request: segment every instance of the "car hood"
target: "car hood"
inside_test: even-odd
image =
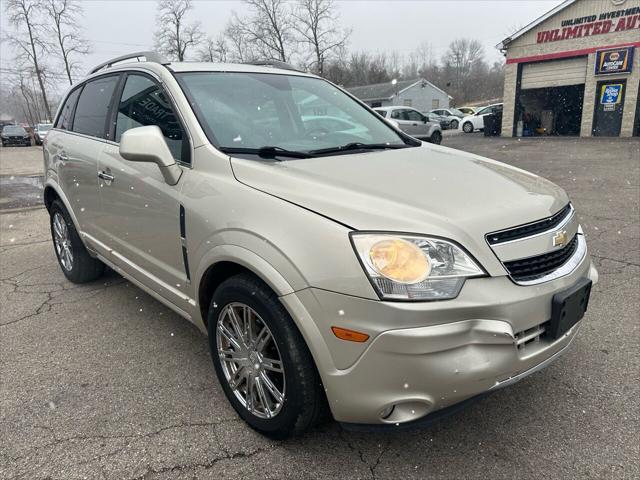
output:
[[[453,149],[427,144],[420,147],[276,162],[265,162],[236,158],[231,159],[233,171],[240,182],[303,207],[358,230],[397,231],[436,235],[486,247],[485,234],[547,217],[555,213],[568,203],[567,195],[561,188],[538,176],[505,164]]]

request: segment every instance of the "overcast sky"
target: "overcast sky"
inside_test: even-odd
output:
[[[487,60],[498,60],[501,54],[493,47],[502,39],[559,4],[560,0],[504,0],[500,1],[464,0],[432,1],[428,0],[398,1],[345,0],[337,2],[342,25],[353,29],[349,49],[377,52],[389,52],[394,50],[405,57],[422,42],[429,42],[438,58],[445,54],[449,41],[461,37],[473,38],[483,42]],[[152,48],[156,13],[156,2],[152,0],[84,0],[84,35],[93,49],[93,53],[85,58],[83,73],[92,66],[113,57],[134,51]],[[208,34],[215,36],[223,29],[234,10],[241,14],[246,11],[241,2],[225,0],[195,0],[191,19],[200,21]],[[12,67],[12,52],[4,42],[0,47],[0,64],[3,69]],[[7,27],[4,0],[0,0],[3,32]]]

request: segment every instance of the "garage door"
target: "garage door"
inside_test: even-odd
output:
[[[554,87],[584,84],[586,80],[587,64],[587,57],[580,57],[568,59],[526,64],[523,65],[521,85],[521,89],[531,89],[549,87]]]

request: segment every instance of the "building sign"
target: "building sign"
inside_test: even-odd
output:
[[[606,106],[609,105],[615,105],[621,102],[623,84],[609,84],[607,85],[603,85],[601,90],[600,103]]]
[[[631,8],[616,10],[593,15],[576,18],[562,20],[560,28],[537,32],[536,43],[544,43],[578,38],[628,30],[640,29],[640,7],[631,7]]]
[[[596,51],[595,74],[598,75],[620,73],[629,73],[632,71],[634,47],[625,47],[611,50],[600,50]]]

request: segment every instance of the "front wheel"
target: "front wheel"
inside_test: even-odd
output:
[[[466,133],[472,133],[474,130],[473,124],[471,122],[467,122],[463,124],[463,131]]]
[[[236,411],[252,428],[272,438],[284,438],[307,430],[321,419],[326,411],[326,400],[321,382],[311,355],[298,329],[274,292],[257,278],[249,274],[241,274],[225,280],[216,290],[211,301],[208,317],[209,342],[213,363],[219,380],[226,396]]]
[[[450,128],[455,130],[458,129],[459,123],[457,120],[452,120],[450,124]]]
[[[441,144],[442,139],[442,135],[441,132],[437,131],[435,131],[431,136],[429,141],[431,142],[429,143],[437,144],[437,145]]]
[[[51,232],[54,245],[54,249],[60,266],[67,279],[74,283],[84,283],[92,281],[98,278],[103,274],[105,266],[102,262],[90,256],[79,236],[69,214],[63,204],[59,200],[55,200],[50,209],[50,220]]]

